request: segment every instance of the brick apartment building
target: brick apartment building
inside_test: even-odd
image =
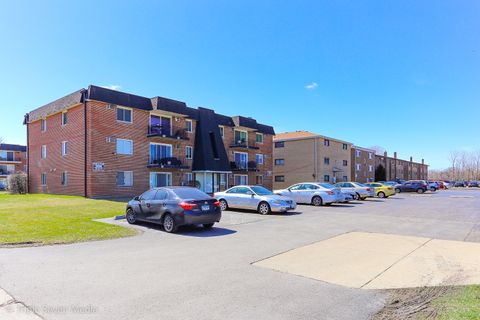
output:
[[[357,146],[352,146],[351,157],[351,174],[352,180],[358,182],[362,183],[371,182],[375,181],[375,170],[376,166],[375,159],[375,151],[370,149]]]
[[[350,181],[351,177],[351,149],[352,143],[320,135],[306,131],[280,133],[274,137],[274,147],[273,152],[274,164],[273,169],[275,189],[287,187],[295,183],[313,181],[334,183],[342,181]]]
[[[8,176],[14,173],[25,172],[27,171],[26,162],[27,157],[26,150],[27,150],[26,146],[21,145],[9,144],[0,144],[0,189],[4,189],[8,183]]]
[[[428,165],[424,164],[424,159],[421,160],[422,163],[414,162],[412,157],[408,160],[403,160],[398,158],[395,151],[393,157],[388,156],[387,152],[384,152],[384,155],[376,155],[375,158],[376,167],[381,165],[385,168],[387,181],[402,180],[428,180]]]
[[[183,102],[160,97],[148,98],[91,85],[86,89],[82,89],[27,113],[24,122],[27,127],[29,161],[29,192],[34,193],[46,193],[76,195],[91,197],[130,196],[139,194],[151,187],[170,185],[195,185],[209,194],[237,184],[260,184],[272,188],[272,142],[274,130],[271,126],[260,124],[254,119],[240,116],[228,117],[206,108],[190,108]]]

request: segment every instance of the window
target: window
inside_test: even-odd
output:
[[[234,185],[247,185],[248,183],[248,176],[246,175],[234,175]]]
[[[281,142],[275,142],[274,144],[275,148],[282,148],[284,147],[284,143],[283,141]]]
[[[61,151],[63,157],[64,156],[68,154],[68,141],[63,141],[62,143],[62,147]]]
[[[343,144],[342,147],[343,150],[347,150],[348,147],[347,144]]]
[[[150,164],[160,164],[160,161],[165,158],[170,158],[172,155],[172,145],[167,144],[163,144],[151,143],[150,146]]]
[[[274,177],[276,183],[277,182],[283,182],[285,181],[285,177],[283,175],[279,175]]]
[[[192,159],[193,157],[193,148],[190,146],[186,146],[185,152],[186,154],[186,159]]]
[[[324,158],[324,163],[325,165],[329,165],[330,163],[330,159],[327,157]]]
[[[283,166],[285,164],[285,160],[283,159],[275,159],[275,165],[279,166]]]
[[[62,112],[61,123],[62,126],[65,126],[68,122],[68,116],[66,111],[64,112]]]
[[[372,159],[373,155],[370,151],[368,157],[370,159]],[[383,158],[382,159],[383,161]]]
[[[45,119],[41,119],[41,131],[44,132],[47,130],[47,120]]]
[[[133,142],[132,140],[120,139],[116,139],[116,153],[119,154],[128,155],[132,155],[133,153]]]
[[[117,121],[132,123],[132,111],[131,109],[119,107],[117,105]]]
[[[360,164],[356,164],[356,171],[360,171],[361,169],[361,165]]]
[[[47,178],[46,173],[42,173],[41,176],[41,184],[42,186],[46,186],[47,184]]]
[[[185,173],[184,178],[184,185],[187,185],[188,186],[193,184],[193,174],[191,173]]]
[[[361,154],[361,151],[360,150],[356,150],[356,157],[359,158]]]
[[[256,133],[256,142],[259,143],[263,143],[264,138],[262,133]]]
[[[256,185],[263,185],[263,176],[261,175],[257,175],[256,178]]]
[[[373,166],[371,165],[369,165],[369,172],[373,172]]]
[[[62,171],[61,180],[61,185],[66,186],[68,185],[68,172],[64,171],[63,173]]]
[[[343,166],[348,166],[348,161],[347,160],[343,160]]]
[[[129,187],[133,186],[133,172],[131,171],[119,171],[121,172],[117,172],[116,180],[117,182],[117,186],[125,187]]]
[[[193,124],[192,120],[186,120],[186,131],[189,132],[193,132]]]
[[[330,140],[326,139],[324,141],[324,146],[330,146]]]
[[[150,124],[149,133],[151,134],[165,136],[172,136],[172,121],[171,117],[151,115],[150,118]]]
[[[47,150],[46,145],[42,145],[41,148],[41,157],[42,159],[46,159],[47,155]]]
[[[262,165],[264,162],[264,155],[262,154],[256,154],[256,163]]]
[[[324,182],[329,182],[330,178],[330,176],[328,175],[324,175]]]
[[[348,176],[343,176],[343,181],[348,181]]]
[[[172,175],[171,173],[157,172],[151,172],[150,175],[150,187],[153,188],[158,187],[171,186],[172,184]]]
[[[247,169],[248,167],[248,154],[246,153],[240,152],[236,152],[234,153],[235,163],[238,169]]]
[[[2,151],[4,150],[0,151],[0,161],[15,161],[14,152],[12,151]]]
[[[234,133],[235,144],[246,144],[248,140],[247,132],[245,131],[235,130]]]
[[[223,139],[224,137],[224,127],[223,126],[219,126],[220,135]]]

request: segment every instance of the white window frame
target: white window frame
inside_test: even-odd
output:
[[[150,113],[149,120],[149,124],[151,128],[152,125],[151,116],[159,117],[160,119],[160,125],[161,123],[161,119],[162,117],[171,119],[170,120],[170,130],[169,135],[172,136],[173,134],[173,125],[174,121],[173,116],[162,114]]]
[[[243,133],[247,134],[246,135],[245,144],[248,144],[248,132],[247,130],[235,129],[234,128],[233,138],[235,139],[235,132],[237,131]],[[235,144],[239,141],[235,140],[234,142],[234,144]]]
[[[236,162],[236,154],[239,154],[246,155],[246,159],[245,163],[247,170],[248,168],[248,163],[249,161],[248,152],[241,152],[235,151],[234,154],[234,162]]]
[[[64,126],[68,123],[68,118],[67,111],[63,111],[61,117],[61,125]],[[66,122],[65,120],[66,118]]]
[[[62,156],[64,156],[68,155],[68,145],[69,145],[68,141],[62,141],[61,152]]]
[[[255,160],[257,164],[262,165],[264,164],[264,155],[262,154],[256,154],[255,156]],[[261,159],[261,162],[259,162],[258,163],[257,158],[259,155]]]
[[[172,144],[168,144],[162,143],[151,142],[149,145],[149,151],[148,149],[149,157],[149,163],[152,163],[152,159],[151,150],[150,146],[152,145],[169,146],[170,148],[170,157],[173,157],[173,146]]]
[[[134,151],[133,148],[134,148],[133,144],[133,140],[128,139],[124,139],[118,138],[116,140],[116,154],[119,155],[133,155]],[[130,153],[120,153],[119,150],[118,146],[119,141],[129,141],[131,144],[131,148]]]
[[[129,110],[131,113],[131,121],[127,121],[121,120],[118,119],[118,114],[117,110],[115,110],[115,117],[117,122],[126,123],[133,123],[133,115],[134,113],[132,108],[125,107],[121,106],[117,106],[116,109],[117,109]]]
[[[257,132],[255,136],[255,142],[259,144],[263,144],[264,142],[264,137],[263,133],[259,133]],[[261,136],[262,138],[261,137],[261,142],[258,142],[257,140],[257,136]]]
[[[360,171],[361,169],[361,164],[356,164],[356,171]]]
[[[186,146],[185,149],[185,158],[189,160],[193,159],[193,147],[191,146]],[[190,157],[188,154],[187,150],[191,150],[190,153]]]
[[[356,150],[356,158],[360,158],[361,154],[361,151],[360,150]]]
[[[234,174],[234,176],[233,181],[234,185],[248,185],[248,175]],[[244,177],[245,179],[245,183],[235,184],[235,179],[236,177],[240,177],[240,178]]]
[[[41,173],[41,186],[46,186],[47,184],[47,174],[45,173]]]
[[[369,152],[369,154],[368,158],[371,159],[373,158],[373,153],[371,152]]]
[[[190,124],[190,128],[189,129],[187,124],[186,129],[186,130],[188,133],[192,133],[193,131],[193,121],[189,119],[186,120],[186,124],[188,123]]]
[[[170,184],[166,186],[170,186],[173,185],[173,176],[171,172],[150,172],[149,178],[149,182],[150,188],[153,188],[155,186],[151,183],[152,181],[152,176],[154,175],[161,174],[169,176],[169,178],[168,179]]]
[[[42,145],[41,148],[41,159],[46,159],[47,157],[47,147],[46,145]]]
[[[371,165],[369,165],[369,172],[373,172],[373,166]]]
[[[61,180],[62,178],[61,185],[64,186],[68,186],[68,173],[67,171],[63,171],[62,173]]]
[[[262,175],[256,175],[256,179],[255,177],[256,181],[255,180],[256,184],[257,185],[263,185],[264,181],[264,176]],[[258,178],[260,181],[261,179],[261,183],[257,183]]]
[[[42,118],[41,121],[41,132],[46,132],[47,130],[47,120],[46,118]]]
[[[118,174],[118,173],[123,172],[124,177],[124,181],[123,181],[125,184],[125,173],[129,173],[131,176],[130,182],[132,183],[128,184],[119,185],[116,176],[116,186],[119,187],[125,187],[123,188],[133,187],[134,185],[134,176],[133,171],[117,171],[117,176]]]
[[[193,182],[193,173],[191,172],[187,172],[186,174],[185,172],[185,177],[184,182],[186,183]]]
[[[224,134],[225,128],[224,126],[219,126],[220,135],[222,138],[222,139],[224,138]]]

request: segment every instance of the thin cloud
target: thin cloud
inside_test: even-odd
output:
[[[308,90],[313,90],[317,88],[318,86],[319,85],[315,82],[313,82],[311,83],[306,85],[305,88]]]
[[[119,85],[110,85],[106,86],[102,86],[102,87],[113,90],[117,90],[121,89],[121,86]]]

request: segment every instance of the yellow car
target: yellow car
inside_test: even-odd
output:
[[[365,186],[372,187],[374,190],[374,195],[377,197],[382,198],[386,198],[390,196],[395,195],[395,190],[392,186],[388,186],[377,182],[372,182],[370,183],[364,183]]]

